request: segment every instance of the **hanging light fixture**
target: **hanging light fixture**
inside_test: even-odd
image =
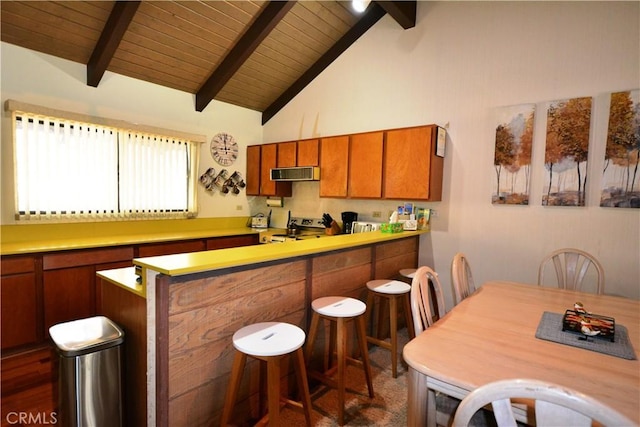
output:
[[[356,12],[361,13],[365,11],[371,0],[352,0],[352,7]]]

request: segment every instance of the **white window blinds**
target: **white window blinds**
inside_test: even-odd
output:
[[[16,199],[16,219],[70,218],[74,219],[89,218],[98,219],[186,217],[196,213],[196,180],[198,143],[181,138],[16,111],[13,115],[14,122]]]

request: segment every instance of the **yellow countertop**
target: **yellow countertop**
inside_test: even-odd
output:
[[[145,290],[144,286],[136,281],[137,277],[135,273],[135,267],[128,267],[122,268],[101,271],[97,272],[97,276],[138,295],[145,298]]]
[[[1,230],[0,255],[8,255],[105,247],[205,238],[210,238],[249,234],[256,234],[258,230],[246,227],[247,217],[219,218],[170,220],[97,222],[64,224],[36,224],[2,225]]]
[[[264,244],[226,249],[141,258],[133,259],[134,264],[171,276],[175,276],[246,265],[297,257],[313,254],[332,251],[419,235],[427,232],[427,229],[417,231],[406,231],[399,233],[383,233],[379,231],[345,235],[339,235],[307,240],[278,243]]]

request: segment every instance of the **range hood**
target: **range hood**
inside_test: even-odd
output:
[[[270,177],[272,181],[316,181],[320,179],[320,167],[288,167],[286,168],[272,168],[270,171]]]

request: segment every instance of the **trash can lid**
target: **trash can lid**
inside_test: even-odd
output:
[[[84,354],[95,352],[121,344],[124,339],[124,333],[121,328],[109,319],[103,316],[93,317],[57,324],[49,328],[49,333],[57,348],[61,355],[68,357],[78,356]]]

